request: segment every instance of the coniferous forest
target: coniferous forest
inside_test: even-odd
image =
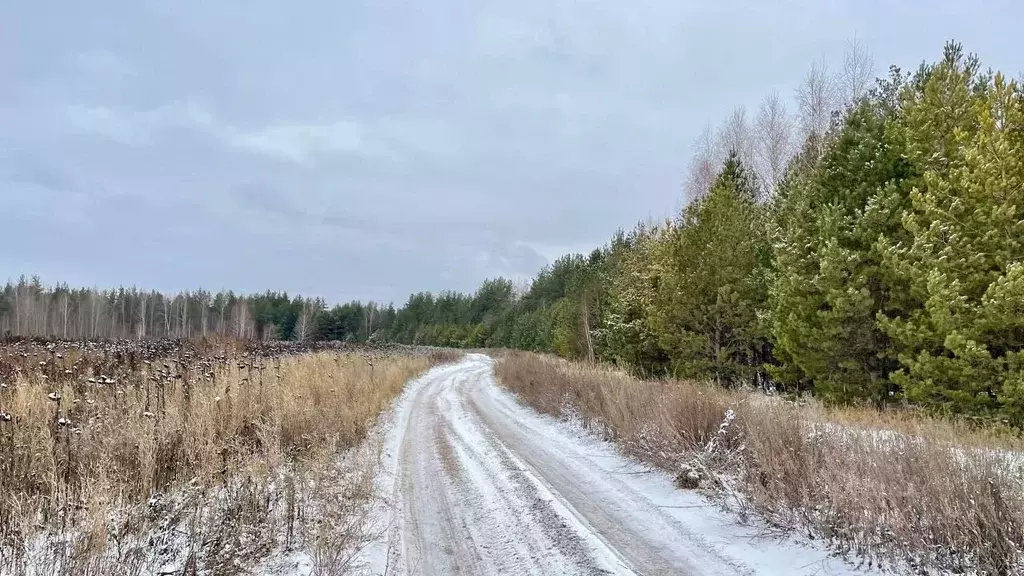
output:
[[[373,340],[456,347],[502,347],[551,352],[570,359],[612,363],[643,376],[711,380],[723,386],[755,386],[789,392],[810,392],[830,403],[912,404],[939,413],[1024,425],[1024,90],[1018,82],[985,68],[958,44],[949,43],[937,61],[906,72],[895,66],[876,81],[864,49],[853,43],[840,73],[833,77],[818,63],[797,91],[798,112],[791,119],[777,94],[766,99],[750,122],[740,108],[715,135],[709,130],[698,144],[685,184],[686,205],[674,218],[617,232],[606,245],[588,254],[567,255],[541,270],[525,291],[503,278],[485,280],[475,293],[416,293],[401,307],[355,302],[327,308],[324,301],[271,292],[247,296],[199,291],[171,296],[132,289],[101,291],[45,286],[36,278],[9,283],[0,294],[0,333],[71,338],[198,337],[218,334],[261,339]]]

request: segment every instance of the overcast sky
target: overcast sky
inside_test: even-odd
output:
[[[944,41],[955,37],[992,67],[1017,75],[1024,67],[1020,30],[1024,9],[1019,1],[864,1],[749,2],[672,0],[435,0],[418,2],[319,0],[276,1],[6,0],[0,4],[0,279],[38,272],[48,282],[177,290],[198,287],[247,291],[282,289],[339,301],[355,298],[403,301],[411,290],[472,289],[487,276],[527,277],[562,252],[589,250],[605,242],[616,229],[677,210],[689,149],[704,125],[718,123],[738,104],[751,110],[773,88],[788,98],[814,58],[824,56],[838,63],[847,39],[855,35],[873,51],[880,74],[890,62],[909,68],[939,58]]]

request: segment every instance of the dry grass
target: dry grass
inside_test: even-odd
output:
[[[186,353],[179,351],[146,361],[127,353],[43,352],[39,370],[25,368],[35,356],[7,354],[6,378],[0,370],[0,410],[11,418],[0,417],[0,574],[154,574],[162,563],[177,564],[175,574],[245,574],[253,563],[275,550],[305,548],[315,561],[314,574],[340,574],[355,547],[371,489],[375,457],[365,452],[360,459],[337,457],[365,440],[369,427],[412,377],[434,362],[449,360],[441,354],[369,354],[325,352],[271,357],[220,349]],[[10,357],[27,359],[15,367]]]
[[[510,352],[499,361],[497,370],[500,381],[536,409],[560,417],[571,415],[640,459],[678,475],[681,487],[701,486],[720,496],[744,513],[754,513],[778,529],[799,529],[826,541],[839,552],[869,564],[887,566],[899,571],[945,569],[956,573],[1021,574],[1024,541],[1024,490],[1019,439],[907,413],[880,413],[860,409],[842,410],[795,404],[749,391],[731,391],[679,381],[641,381],[610,369],[580,365],[531,354]]]

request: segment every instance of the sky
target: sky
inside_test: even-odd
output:
[[[354,299],[403,302],[414,290],[472,290],[486,277],[528,278],[562,253],[591,250],[638,221],[663,218],[678,210],[691,146],[704,127],[722,122],[737,105],[750,112],[773,89],[788,99],[816,57],[839,65],[848,39],[856,36],[873,54],[880,75],[892,62],[908,69],[940,57],[944,41],[955,38],[992,68],[1017,76],[1024,68],[1019,32],[1024,6],[1020,1],[850,0],[759,2],[671,0],[433,0],[426,2],[319,0],[90,0],[6,0],[0,4],[0,280],[38,273],[45,281],[104,287],[127,285],[171,291],[187,289],[284,290],[338,302]]]

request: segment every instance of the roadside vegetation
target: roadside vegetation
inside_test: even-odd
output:
[[[891,569],[898,573],[1017,574],[1024,570],[1024,441],[921,414],[828,408],[815,401],[799,404],[751,390],[729,390],[713,384],[673,380],[641,380],[617,370],[513,350],[501,356],[496,368],[499,381],[532,408],[559,418],[574,420],[591,432],[616,443],[627,454],[675,475],[680,488],[703,490],[742,516],[757,517],[782,534],[796,532],[824,541],[853,562]]]
[[[265,346],[231,341],[199,343],[160,341],[65,342],[11,341],[0,345],[0,574],[251,574],[259,564],[278,559],[281,573],[295,573],[304,562],[310,574],[340,574],[364,539],[378,457],[367,431],[410,379],[433,363],[451,359],[451,354],[421,349],[278,345]]]

